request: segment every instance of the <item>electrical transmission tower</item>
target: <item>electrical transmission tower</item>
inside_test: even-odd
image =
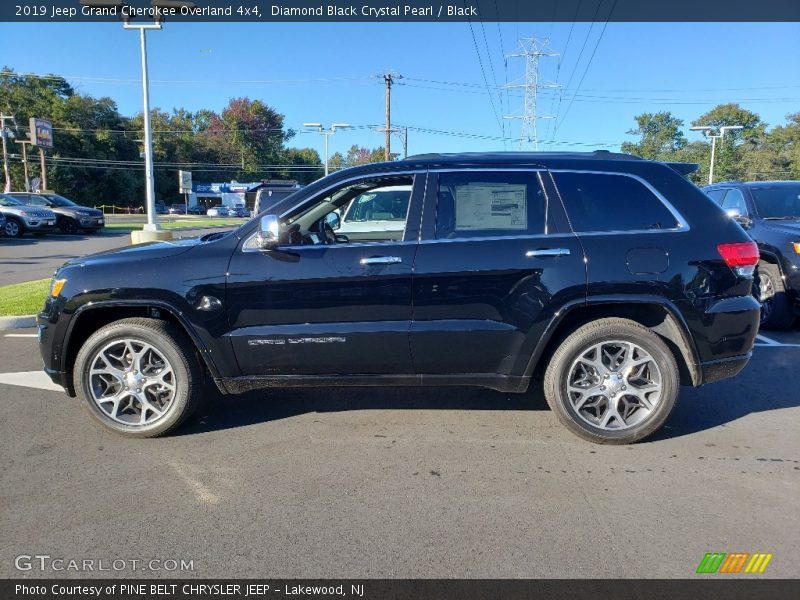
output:
[[[525,58],[525,83],[507,85],[506,88],[524,88],[524,105],[522,114],[505,116],[506,119],[521,119],[519,145],[521,151],[526,143],[532,143],[535,150],[538,150],[537,120],[542,119],[554,119],[552,115],[541,114],[537,112],[537,93],[539,89],[557,89],[561,87],[558,83],[540,83],[539,72],[539,59],[545,57],[558,57],[558,53],[545,51],[550,39],[523,38],[519,40],[520,50],[514,54],[507,55],[506,58]]]

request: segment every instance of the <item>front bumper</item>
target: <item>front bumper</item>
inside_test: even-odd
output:
[[[31,232],[43,232],[54,231],[56,228],[56,218],[51,219],[31,220],[23,220],[25,230]]]

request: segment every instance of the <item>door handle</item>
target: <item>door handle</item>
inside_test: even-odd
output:
[[[379,257],[372,257],[364,258],[360,259],[360,264],[365,266],[378,265],[382,265],[397,264],[402,263],[402,258],[393,256],[383,256]]]
[[[554,248],[552,249],[544,249],[530,250],[525,253],[526,258],[539,257],[553,257],[566,256],[570,255],[570,250],[566,248]]]

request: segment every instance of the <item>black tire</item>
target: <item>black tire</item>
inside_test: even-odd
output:
[[[761,305],[761,319],[760,324],[762,328],[773,330],[785,330],[791,328],[795,320],[795,315],[782,278],[778,266],[774,264],[761,261],[758,265],[757,273],[753,287],[754,295]],[[763,293],[768,295],[762,298]]]
[[[24,233],[25,229],[23,223],[18,219],[14,217],[7,217],[6,223],[4,227],[4,232],[7,237],[12,238],[17,238],[21,237]]]
[[[62,232],[66,234],[76,234],[79,228],[77,223],[74,219],[67,217],[63,217],[59,222],[59,227]]]
[[[661,427],[673,409],[679,392],[680,378],[675,358],[670,350],[657,334],[636,322],[620,318],[605,318],[585,324],[566,337],[556,350],[549,362],[544,377],[544,392],[546,400],[561,422],[571,431],[580,437],[591,442],[607,444],[629,444],[640,440],[653,433]],[[589,416],[576,409],[567,390],[568,378],[578,361],[600,343],[612,344],[617,341],[634,344],[647,353],[655,364],[660,381],[660,395],[649,412],[644,408],[634,408],[630,418],[639,410],[645,411],[638,417],[642,421],[614,429],[592,424]],[[618,408],[623,401],[628,407],[634,399],[630,397],[626,387],[616,387],[611,397],[619,396],[615,400],[609,399],[607,391],[591,397],[595,401],[590,404],[614,402]],[[614,386],[632,385],[627,375],[617,375],[615,370],[610,377],[622,377],[622,381],[615,380]],[[597,385],[601,384],[599,373],[594,373],[598,378]],[[653,368],[648,362],[647,369]],[[599,409],[597,415],[600,421]]]
[[[201,398],[203,385],[201,368],[192,350],[194,346],[182,331],[170,324],[159,320],[139,318],[130,318],[117,321],[103,327],[89,337],[78,352],[73,372],[74,387],[82,401],[84,407],[98,424],[119,434],[132,438],[146,438],[164,435],[178,427],[195,409]],[[115,419],[95,401],[92,393],[89,372],[100,351],[115,343],[122,343],[122,340],[134,340],[149,344],[162,355],[174,373],[174,395],[162,414],[154,419],[152,423],[140,424],[124,424]]]

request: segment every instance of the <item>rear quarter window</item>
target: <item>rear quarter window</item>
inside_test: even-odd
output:
[[[645,185],[637,179],[623,174],[601,173],[555,172],[553,176],[573,228],[577,232],[640,231],[678,228],[680,224],[674,215],[656,195]]]

